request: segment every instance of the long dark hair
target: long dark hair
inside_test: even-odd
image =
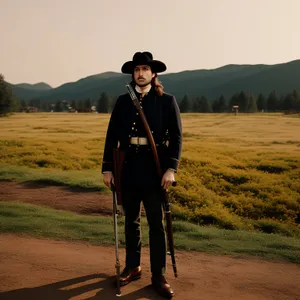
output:
[[[156,93],[160,96],[164,95],[163,94],[163,90],[164,88],[162,84],[159,80],[157,74],[158,73],[155,73],[155,77],[152,78],[151,84],[155,89]]]

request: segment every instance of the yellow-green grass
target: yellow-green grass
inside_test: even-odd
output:
[[[100,191],[103,193],[111,193],[105,186],[102,180],[102,176],[100,170],[92,169],[82,171],[78,170],[70,170],[68,171],[59,169],[43,168],[32,168],[24,166],[14,166],[7,164],[0,164],[0,180],[6,181],[10,181],[40,183],[52,185],[65,185],[74,188],[78,187],[83,189]]]
[[[182,114],[183,132],[183,149],[181,162],[176,178],[179,186],[171,189],[170,195],[173,203],[174,217],[203,225],[212,225],[228,229],[259,230],[271,233],[300,236],[300,117],[288,116],[277,114],[240,114],[236,116],[229,114]],[[88,186],[103,189],[101,170],[101,165],[105,136],[109,115],[98,114],[39,113],[37,114],[16,114],[8,118],[0,118],[0,162],[6,171],[2,172],[1,179],[13,179],[12,174],[20,174],[14,178],[22,181],[27,176],[28,180],[38,177],[55,181],[58,176],[60,183],[86,186],[84,178],[88,178]],[[21,166],[29,167],[22,171]],[[31,173],[36,170],[40,173]]]
[[[0,202],[0,227],[2,233],[24,234],[36,237],[45,237],[59,240],[82,241],[97,245],[114,245],[114,232],[113,217],[95,216],[85,216],[63,211],[56,210],[44,207],[16,202]],[[210,253],[213,254],[223,254],[230,255],[234,257],[241,257],[254,256],[291,262],[300,263],[300,240],[294,237],[286,237],[276,234],[255,233],[244,231],[232,231],[210,227],[202,227],[182,221],[173,221],[173,228],[176,253],[176,250],[190,250]],[[124,235],[124,217],[118,217],[119,246],[123,248],[125,244]],[[148,241],[148,226],[145,218],[142,217],[141,230],[142,228],[142,242],[143,246],[149,246]]]

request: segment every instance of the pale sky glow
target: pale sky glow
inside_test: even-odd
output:
[[[0,71],[10,83],[35,83],[43,81],[54,87],[88,76],[108,71],[120,72],[123,62],[130,60],[136,51],[151,51],[154,57],[167,63],[167,73],[198,69],[210,69],[229,64],[275,64],[300,59],[300,0],[151,0],[147,1],[127,0],[0,0]]]

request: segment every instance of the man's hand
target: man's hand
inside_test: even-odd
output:
[[[161,186],[165,189],[167,190],[172,184],[175,180],[174,171],[170,169],[168,169],[164,174],[161,182]]]
[[[106,172],[104,173],[103,174],[103,181],[106,186],[110,188],[108,189],[111,189],[111,184],[114,184],[114,178],[112,172]]]

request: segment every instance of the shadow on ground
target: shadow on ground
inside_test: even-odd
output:
[[[0,300],[18,300],[22,299],[31,300],[63,300],[76,299],[93,300],[120,299],[124,300],[151,299],[164,299],[155,293],[150,284],[149,285],[137,290],[127,293],[126,290],[127,287],[123,287],[121,297],[117,297],[114,279],[116,277],[111,277],[104,274],[93,274],[84,276],[32,288],[23,288],[0,293]]]

